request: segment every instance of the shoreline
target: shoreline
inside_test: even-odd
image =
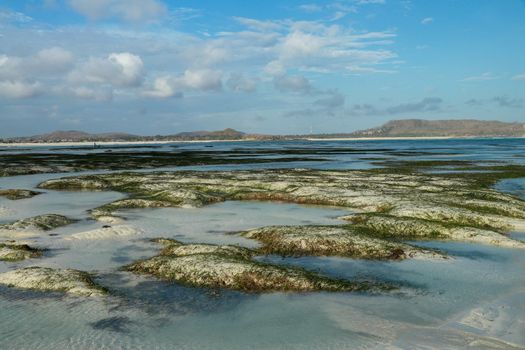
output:
[[[268,139],[250,139],[228,140],[172,140],[150,141],[102,141],[98,142],[84,141],[45,142],[31,142],[9,143],[0,143],[0,147],[10,148],[25,147],[58,147],[91,146],[96,143],[99,146],[120,145],[118,146],[135,145],[170,144],[175,143],[205,143],[228,142],[248,142],[297,141],[309,141],[313,142],[332,141],[374,141],[417,140],[457,140],[480,139],[525,139],[525,136],[517,137],[494,136],[490,137],[474,136],[466,136],[462,137],[450,136],[420,136],[410,137],[366,137],[332,138],[303,138],[278,140]]]

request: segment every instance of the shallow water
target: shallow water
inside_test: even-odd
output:
[[[397,291],[379,295],[352,293],[324,293],[247,295],[242,293],[189,288],[123,272],[118,268],[137,259],[149,257],[158,253],[159,246],[148,241],[154,237],[170,237],[181,241],[256,246],[256,242],[227,233],[268,225],[338,224],[337,217],[349,213],[341,209],[270,202],[225,202],[197,209],[175,208],[119,211],[126,223],[141,230],[138,235],[104,240],[70,240],[72,234],[100,228],[103,224],[90,219],[87,210],[122,197],[118,192],[59,192],[46,190],[44,194],[15,202],[0,197],[0,205],[13,210],[0,218],[0,222],[46,213],[67,215],[79,219],[77,223],[28,239],[32,244],[49,248],[42,259],[15,263],[0,262],[0,272],[29,265],[65,267],[97,272],[98,282],[108,287],[115,295],[105,300],[88,300],[51,293],[26,292],[0,287],[0,348],[13,349],[247,349],[461,349],[465,348],[488,349],[525,347],[525,255],[523,251],[470,244],[443,242],[413,242],[420,245],[443,250],[452,257],[446,261],[429,261],[375,262],[350,259],[309,257],[298,258],[264,257],[268,261],[305,267],[336,277],[392,282],[400,287]],[[457,142],[449,140],[432,143],[390,142],[351,143],[353,147],[372,148],[387,147],[401,150],[425,148],[449,152],[449,157],[470,158],[479,160],[512,159],[525,148],[522,142],[493,140]],[[0,188],[33,188],[40,182],[64,174],[47,174],[0,178]],[[496,187],[522,197],[523,179],[504,181]],[[356,160],[346,155],[325,164],[313,164],[320,167],[347,167]],[[226,143],[213,145],[218,148],[263,147],[259,144]],[[196,167],[197,170],[268,167],[259,165]],[[277,143],[271,147],[308,147],[306,143]],[[525,240],[525,233],[515,232],[512,237]],[[339,143],[322,143],[335,148]],[[177,147],[203,147],[191,144]],[[297,164],[278,164],[282,167]]]

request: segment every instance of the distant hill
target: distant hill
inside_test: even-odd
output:
[[[15,143],[20,142],[48,143],[51,142],[107,142],[130,141],[155,141],[168,140],[179,141],[202,140],[240,140],[250,136],[242,132],[229,128],[218,131],[206,131],[184,132],[171,135],[141,136],[119,132],[92,134],[76,130],[62,131],[57,131],[45,134],[26,137],[18,137],[9,139],[6,141]],[[257,138],[257,135],[252,135],[253,138]]]
[[[162,136],[162,138],[180,140],[240,140],[248,136],[245,133],[229,128],[223,130],[217,131],[205,131],[183,132],[172,135]]]
[[[388,122],[382,126],[352,133],[353,137],[435,137],[439,136],[446,137],[495,137],[499,136],[508,137],[525,135],[525,123],[509,123],[497,121],[467,120],[432,120],[408,119],[406,120],[394,120]]]
[[[305,139],[353,138],[410,137],[525,137],[525,123],[509,123],[497,121],[465,120],[433,120],[407,119],[390,121],[379,127],[348,133],[339,133],[308,135],[277,135],[249,134],[229,128],[217,131],[203,131],[183,132],[169,135],[141,136],[118,132],[95,134],[72,130],[68,131],[58,131],[46,134],[27,137],[20,137],[3,140],[11,143],[28,142],[90,142],[147,141],[151,142],[158,141],[175,141],[242,140],[282,140]]]
[[[348,133],[305,135],[297,136],[300,138],[304,137],[313,138],[361,138],[402,137],[520,137],[525,136],[525,123],[509,123],[497,121],[467,120],[433,120],[411,119],[404,120],[394,120],[386,123],[379,127]]]
[[[57,131],[45,134],[25,137],[14,138],[10,140],[21,142],[71,142],[90,141],[94,142],[107,141],[131,141],[140,138],[139,136],[125,133],[116,132],[112,133],[90,134],[85,132],[73,130],[67,131]]]

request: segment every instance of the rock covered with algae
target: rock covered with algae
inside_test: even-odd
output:
[[[445,259],[443,255],[436,251],[422,248],[403,243],[372,236],[361,232],[352,226],[271,226],[240,232],[241,237],[259,240],[263,245],[260,250],[263,254],[277,254],[287,256],[301,256],[305,255],[322,256],[338,256],[365,259],[385,259],[400,260],[409,258],[422,259]]]
[[[128,193],[130,198],[105,205],[92,211],[93,216],[110,216],[113,211],[124,208],[145,207],[198,207],[226,200],[276,200],[303,204],[326,205],[357,210],[372,215],[388,215],[396,222],[387,236],[391,239],[406,239],[406,234],[395,227],[408,221],[433,223],[433,225],[461,228],[448,235],[443,235],[434,238],[459,240],[498,245],[511,245],[510,239],[502,234],[525,224],[525,201],[489,188],[482,178],[460,176],[403,172],[399,169],[383,169],[379,172],[371,171],[332,171],[293,169],[217,172],[169,172],[144,174],[118,173],[71,177],[46,181],[39,187],[53,189],[106,189]],[[363,234],[375,235],[371,229]],[[417,230],[418,225],[412,225],[412,231]]]
[[[70,269],[56,269],[45,267],[28,267],[20,269],[6,272],[0,274],[0,284],[14,288],[39,291],[56,292],[61,292],[73,295],[87,297],[97,297],[105,295],[106,291],[101,287],[96,284],[88,273],[82,271]]]
[[[404,239],[428,240],[435,239],[459,241],[477,243],[504,247],[509,248],[525,248],[525,242],[512,239],[505,235],[495,231],[465,226],[451,225],[444,222],[440,222],[432,220],[408,217],[400,217],[384,214],[368,213],[370,214],[360,214],[341,217],[341,219],[349,221],[356,227],[366,229],[370,232],[378,237]]]
[[[5,197],[11,200],[15,200],[31,198],[37,195],[41,194],[41,192],[34,191],[30,190],[20,189],[0,189],[0,197]]]
[[[249,249],[235,246],[202,244],[185,244],[172,240],[163,239],[157,241],[165,246],[161,254],[152,258],[139,261],[127,266],[126,270],[142,274],[152,275],[165,280],[175,281],[184,284],[197,287],[229,289],[253,293],[284,291],[296,292],[327,291],[335,292],[342,291],[355,291],[366,290],[379,287],[366,282],[353,282],[325,277],[300,268],[280,266],[253,260],[255,252]]]
[[[0,225],[0,231],[25,231],[29,230],[46,231],[71,224],[75,221],[62,215],[54,214],[46,214],[33,217],[21,219],[10,223]]]
[[[8,261],[13,262],[20,261],[32,258],[37,258],[42,255],[43,251],[42,249],[34,248],[26,244],[20,244],[12,242],[5,242],[0,244],[0,261]]]

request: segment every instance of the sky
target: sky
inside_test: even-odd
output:
[[[0,0],[0,137],[31,135],[60,130],[80,130],[90,132],[120,131],[143,135],[170,134],[185,131],[232,128],[251,133],[290,134],[347,132],[374,127],[392,119],[476,119],[525,122],[525,0],[331,0],[325,1],[155,0]]]

